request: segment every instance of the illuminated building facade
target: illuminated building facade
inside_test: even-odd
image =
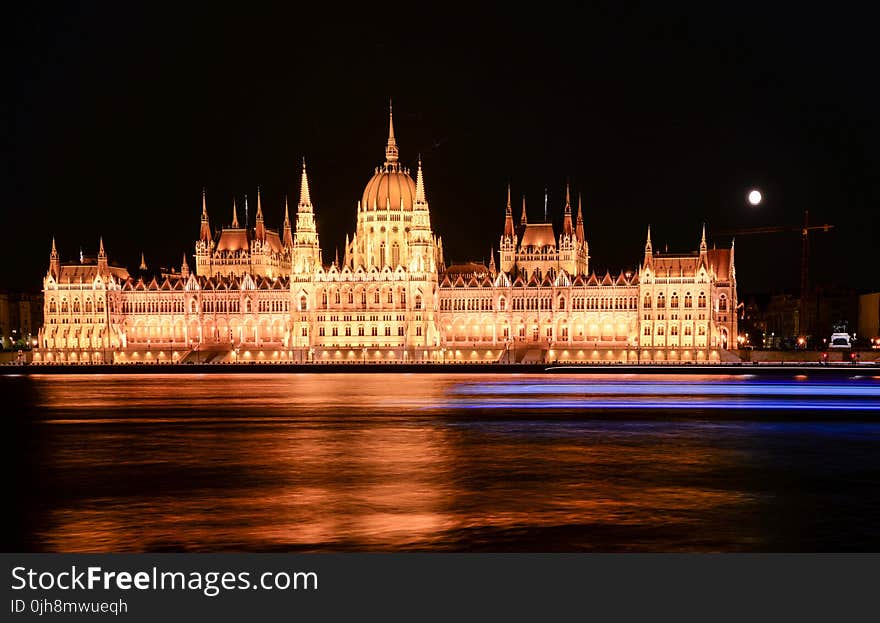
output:
[[[496,267],[494,252],[489,266],[473,263],[446,266],[442,241],[432,230],[422,163],[418,161],[415,180],[401,163],[391,116],[384,164],[376,168],[357,205],[356,227],[346,238],[343,258],[324,264],[304,161],[295,227],[291,225],[287,207],[280,232],[266,227],[258,190],[255,226],[241,228],[234,202],[230,226],[212,232],[204,194],[193,272],[184,256],[180,269],[150,274],[143,260],[136,276],[109,262],[101,240],[97,257],[62,264],[53,241],[48,271],[44,279],[44,322],[34,360],[38,362],[378,362],[510,362],[567,361],[600,362],[715,361],[731,358],[737,337],[734,249],[708,249],[705,228],[697,251],[689,254],[655,254],[648,229],[643,261],[637,269],[613,275],[592,272],[580,198],[575,217],[567,188],[562,232],[557,236],[552,224],[528,222],[524,201],[518,225],[514,221],[509,189]]]

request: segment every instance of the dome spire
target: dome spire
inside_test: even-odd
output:
[[[398,150],[394,133],[393,120],[393,113],[392,102],[389,98],[389,134],[386,149],[386,164],[391,163],[396,163],[398,160]]]
[[[527,225],[526,202],[525,195],[523,195],[522,200],[522,212],[520,225]]]
[[[233,198],[233,217],[231,227],[234,228],[238,228],[239,224],[237,216],[237,212],[235,198]]]

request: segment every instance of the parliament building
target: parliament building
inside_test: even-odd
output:
[[[416,164],[415,179],[400,159],[391,115],[383,165],[376,168],[357,204],[355,231],[346,236],[343,255],[325,263],[304,161],[294,224],[286,207],[280,230],[266,225],[258,191],[254,226],[241,226],[234,201],[229,224],[212,229],[204,193],[193,267],[185,254],[179,269],[151,272],[144,263],[133,273],[109,260],[101,239],[97,255],[62,263],[53,238],[48,270],[43,280],[44,322],[34,353],[34,363],[97,363],[328,362],[360,364],[374,362],[496,362],[500,363],[722,361],[734,358],[737,341],[737,301],[733,246],[723,249],[708,247],[704,226],[697,251],[675,254],[654,252],[649,228],[639,268],[604,274],[591,273],[589,248],[580,199],[575,214],[567,188],[561,232],[548,222],[529,222],[524,201],[519,219],[515,220],[509,187],[498,251],[488,263],[445,264],[442,239],[433,231],[422,161]]]

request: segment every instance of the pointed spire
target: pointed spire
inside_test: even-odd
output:
[[[284,212],[283,233],[282,243],[285,248],[293,247],[293,239],[290,218],[289,219],[288,200],[287,196],[286,194],[284,202],[285,206]]]
[[[189,276],[189,268],[185,252],[182,257],[182,262],[180,270],[181,270],[181,276],[185,278]]]
[[[59,276],[60,272],[60,263],[58,253],[56,248],[55,239],[53,235],[50,255],[50,259],[49,274],[53,276],[57,280]]]
[[[139,270],[144,271],[148,269],[147,265],[145,261],[145,257],[144,252],[142,252],[141,257],[140,265],[139,266]]]
[[[237,212],[235,198],[233,198],[233,210],[232,208],[233,215],[231,227],[234,228],[238,228],[239,224],[237,216]]]
[[[200,228],[200,234],[199,239],[207,244],[211,239],[211,235],[208,215],[206,205],[206,190],[203,186],[202,199],[202,210]]]
[[[582,210],[582,200],[581,193],[578,193],[578,209],[576,221],[576,229],[575,231],[577,240],[581,242],[585,240],[584,228],[584,224]]]
[[[706,233],[706,227],[704,222],[702,228],[702,233],[700,247],[700,253],[705,254],[707,250]]]
[[[393,120],[393,112],[391,99],[389,102],[389,135],[386,150],[386,163],[396,163],[398,160],[398,150],[394,133]]]
[[[305,208],[311,209],[312,205],[311,203],[308,179],[307,174],[305,157],[303,157],[302,167],[300,196],[299,207],[300,209]]]
[[[494,251],[490,248],[490,259],[489,268],[490,274],[494,276],[496,273],[496,267],[494,255]]]
[[[572,224],[572,220],[570,196],[570,187],[568,182],[566,182],[566,192],[563,231],[563,235],[570,237],[574,235],[574,229]]]
[[[99,249],[97,259],[97,265],[99,273],[105,274],[107,270],[108,264],[106,253],[104,247],[103,241],[103,237],[99,237]]]
[[[257,210],[256,214],[255,237],[259,240],[265,240],[266,236],[266,232],[261,204],[260,189],[258,185],[257,194]]]
[[[425,195],[425,191],[421,159],[419,154],[418,162],[417,177],[416,183],[415,202],[422,204],[426,203]],[[402,202],[402,195],[401,200]]]
[[[503,236],[507,238],[511,238],[515,236],[515,231],[513,222],[511,202],[511,187],[508,183],[507,190],[507,201],[505,211],[505,223]]]
[[[335,251],[335,257],[334,264],[337,268],[337,270],[340,266],[339,261],[339,253],[338,246],[336,246]]]
[[[651,229],[650,225],[648,225],[647,232],[647,238],[645,247],[646,251],[652,250],[651,233]]]
[[[523,193],[522,200],[522,212],[520,224],[522,225],[526,225],[527,223],[526,204],[526,199],[524,194]]]
[[[548,191],[546,187],[545,186],[544,203],[544,223],[549,222],[548,217]]]

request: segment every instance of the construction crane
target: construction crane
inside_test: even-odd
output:
[[[723,230],[715,233],[722,235],[740,236],[745,235],[782,233],[800,232],[802,240],[799,313],[799,328],[802,335],[807,333],[807,307],[809,288],[809,233],[815,231],[828,232],[835,227],[831,224],[811,225],[809,219],[809,211],[805,209],[802,226],[774,226],[750,228],[734,230]]]

